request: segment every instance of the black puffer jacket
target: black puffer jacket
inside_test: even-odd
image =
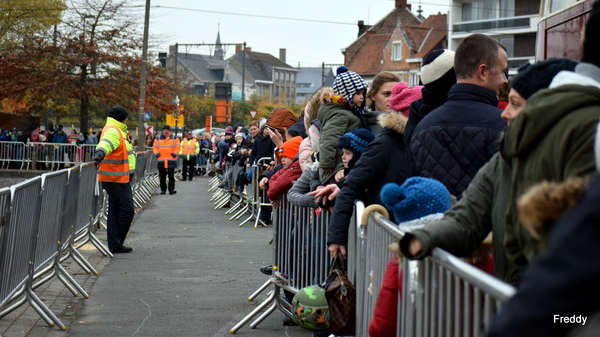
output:
[[[409,174],[406,164],[406,149],[403,139],[407,118],[397,113],[383,114],[378,118],[383,129],[377,138],[367,146],[366,150],[345,179],[345,183],[335,200],[335,207],[328,228],[328,243],[334,243],[347,246],[348,234],[348,227],[352,216],[354,201],[364,196],[366,190],[366,204],[381,204],[379,194],[383,185],[392,182],[402,184]]]
[[[252,148],[252,152],[249,159],[249,163],[253,164],[261,158],[265,157],[269,157],[273,160],[273,152],[276,146],[275,145],[269,136],[264,136],[261,130],[261,134],[255,138],[254,143]]]
[[[472,84],[458,83],[451,87],[447,102],[424,117],[414,130],[410,144],[410,171],[413,176],[421,176],[433,178],[443,183],[453,195],[459,198],[477,172],[494,154],[498,149],[498,141],[507,123],[500,117],[502,110],[496,107],[498,102],[495,94],[488,89]]]

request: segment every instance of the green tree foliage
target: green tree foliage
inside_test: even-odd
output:
[[[33,35],[49,29],[53,25],[60,23],[63,12],[67,7],[64,0],[0,0],[0,48],[5,48],[18,43],[22,36]]]

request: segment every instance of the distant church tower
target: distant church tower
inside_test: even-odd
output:
[[[220,33],[220,23],[219,26],[218,32],[215,49],[214,53],[214,57],[217,59],[223,60],[224,58],[224,52],[221,44]]]

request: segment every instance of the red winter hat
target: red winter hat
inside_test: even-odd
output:
[[[409,114],[409,108],[411,103],[422,98],[421,89],[422,91],[423,86],[418,86],[408,87],[404,82],[398,82],[393,86],[392,91],[391,97],[389,103],[391,109],[397,112],[401,112],[407,118]]]
[[[291,159],[294,159],[298,153],[300,145],[303,139],[299,136],[295,137],[294,137],[287,141],[282,144],[278,151],[280,157],[287,157]]]

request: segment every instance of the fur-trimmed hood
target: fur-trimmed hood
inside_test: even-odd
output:
[[[347,105],[347,101],[343,96],[334,94],[333,92],[325,91],[321,92],[320,101],[321,104],[332,103],[336,104],[347,109],[350,109]]]
[[[562,183],[549,182],[545,181],[532,187],[518,199],[517,204],[519,212],[519,218],[524,226],[534,238],[541,240],[544,245],[553,226],[557,220],[579,202],[584,196],[589,186],[589,179],[585,178],[570,178]]]
[[[322,104],[321,101],[321,97],[324,92],[329,92],[333,95],[333,89],[330,87],[323,87],[313,94],[309,101],[306,104],[305,109],[304,124],[307,131],[310,127],[312,121],[318,118],[318,111]]]
[[[392,130],[400,134],[404,134],[405,129],[408,119],[408,118],[399,113],[384,113],[379,115],[378,119],[379,123],[383,128],[387,128]]]

